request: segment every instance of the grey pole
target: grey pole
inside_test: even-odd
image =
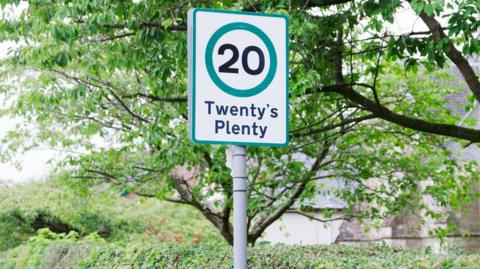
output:
[[[233,238],[234,242],[233,247],[234,269],[247,269],[247,198],[246,189],[247,185],[246,176],[246,146],[231,145],[232,159],[233,194],[233,228],[234,236]]]

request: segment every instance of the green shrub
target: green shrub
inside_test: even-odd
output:
[[[40,230],[38,236],[34,237],[27,243],[0,255],[0,268],[4,269],[29,268],[35,269],[78,268],[84,269],[97,268],[101,269],[130,268],[141,269],[160,268],[199,269],[210,268],[221,269],[232,268],[232,261],[231,248],[225,245],[207,244],[192,244],[194,245],[165,243],[157,244],[145,244],[137,242],[123,246],[107,242],[95,235],[79,239],[78,235],[74,233],[68,235],[51,233],[47,230]],[[249,268],[266,269],[287,269],[313,268],[317,269],[356,268],[382,269],[387,268],[434,268],[442,269],[465,268],[477,268],[480,263],[480,255],[457,252],[443,255],[434,254],[430,251],[410,250],[389,247],[381,244],[367,244],[359,246],[336,245],[332,246],[292,246],[260,244],[254,247],[250,247],[248,251]]]
[[[0,212],[0,251],[3,251],[9,248],[14,247],[19,245],[26,240],[32,235],[34,231],[31,227],[20,209],[15,208],[9,210],[5,212]]]
[[[75,268],[81,260],[87,258],[90,254],[92,247],[97,244],[103,244],[106,242],[95,233],[85,237],[80,241],[78,233],[73,231],[67,234],[63,233],[54,233],[47,229],[41,229],[37,231],[37,235],[32,237],[28,240],[27,244],[21,245],[0,255],[0,268],[4,269],[29,268],[43,268],[47,269],[62,268]]]
[[[93,189],[79,191],[70,188],[57,179],[37,182],[0,189],[0,251],[15,247],[35,235],[35,228],[31,225],[40,213],[45,220],[64,224],[77,232],[82,236],[97,232],[109,241],[118,243],[135,241],[148,242],[165,242],[188,243],[194,241],[208,242],[225,243],[214,227],[197,211],[187,206],[168,203],[149,198],[128,199],[111,190]]]
[[[8,211],[0,212],[0,251],[2,251],[19,245],[33,235],[34,235],[36,230],[43,228],[49,228],[58,233],[71,231],[76,229],[70,225],[65,223],[56,216],[51,214],[47,209],[39,209],[26,211],[26,210],[15,208]]]

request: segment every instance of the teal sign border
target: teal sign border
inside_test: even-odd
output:
[[[277,58],[275,49],[273,44],[267,35],[259,28],[251,24],[240,22],[235,22],[226,25],[218,29],[212,36],[208,42],[205,53],[205,61],[208,73],[213,82],[223,91],[228,94],[238,97],[250,97],[258,94],[268,87],[272,81],[275,75],[277,67]],[[216,72],[213,65],[213,50],[218,40],[225,34],[234,30],[243,30],[248,31],[258,36],[263,41],[267,48],[270,59],[270,64],[268,72],[263,81],[256,86],[249,89],[243,90],[236,89],[228,85],[222,81]]]
[[[235,11],[218,10],[203,8],[198,8],[190,10],[189,15],[191,18],[192,25],[188,26],[190,31],[188,39],[189,43],[188,51],[189,61],[189,73],[188,77],[189,81],[189,100],[188,104],[189,108],[189,137],[193,142],[201,144],[230,144],[239,145],[262,146],[269,146],[278,147],[287,146],[289,141],[289,86],[288,82],[289,74],[289,44],[288,17],[283,15]],[[195,106],[196,84],[195,85],[196,70],[196,13],[203,12],[235,14],[254,16],[275,17],[285,19],[286,23],[285,25],[286,29],[286,139],[285,143],[272,143],[250,142],[216,141],[202,140],[195,139],[195,131],[196,128],[195,123]]]

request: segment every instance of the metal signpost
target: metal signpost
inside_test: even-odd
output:
[[[247,214],[246,145],[269,146],[284,146],[288,144],[288,18],[282,15],[204,9],[191,9],[188,15],[188,69],[189,89],[188,108],[189,114],[189,137],[193,142],[208,144],[230,144],[233,184],[234,269],[247,269]]]

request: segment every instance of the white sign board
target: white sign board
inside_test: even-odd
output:
[[[191,9],[188,15],[188,53],[189,75],[189,138],[198,143],[285,146],[288,142],[288,19],[282,15],[202,9]]]

